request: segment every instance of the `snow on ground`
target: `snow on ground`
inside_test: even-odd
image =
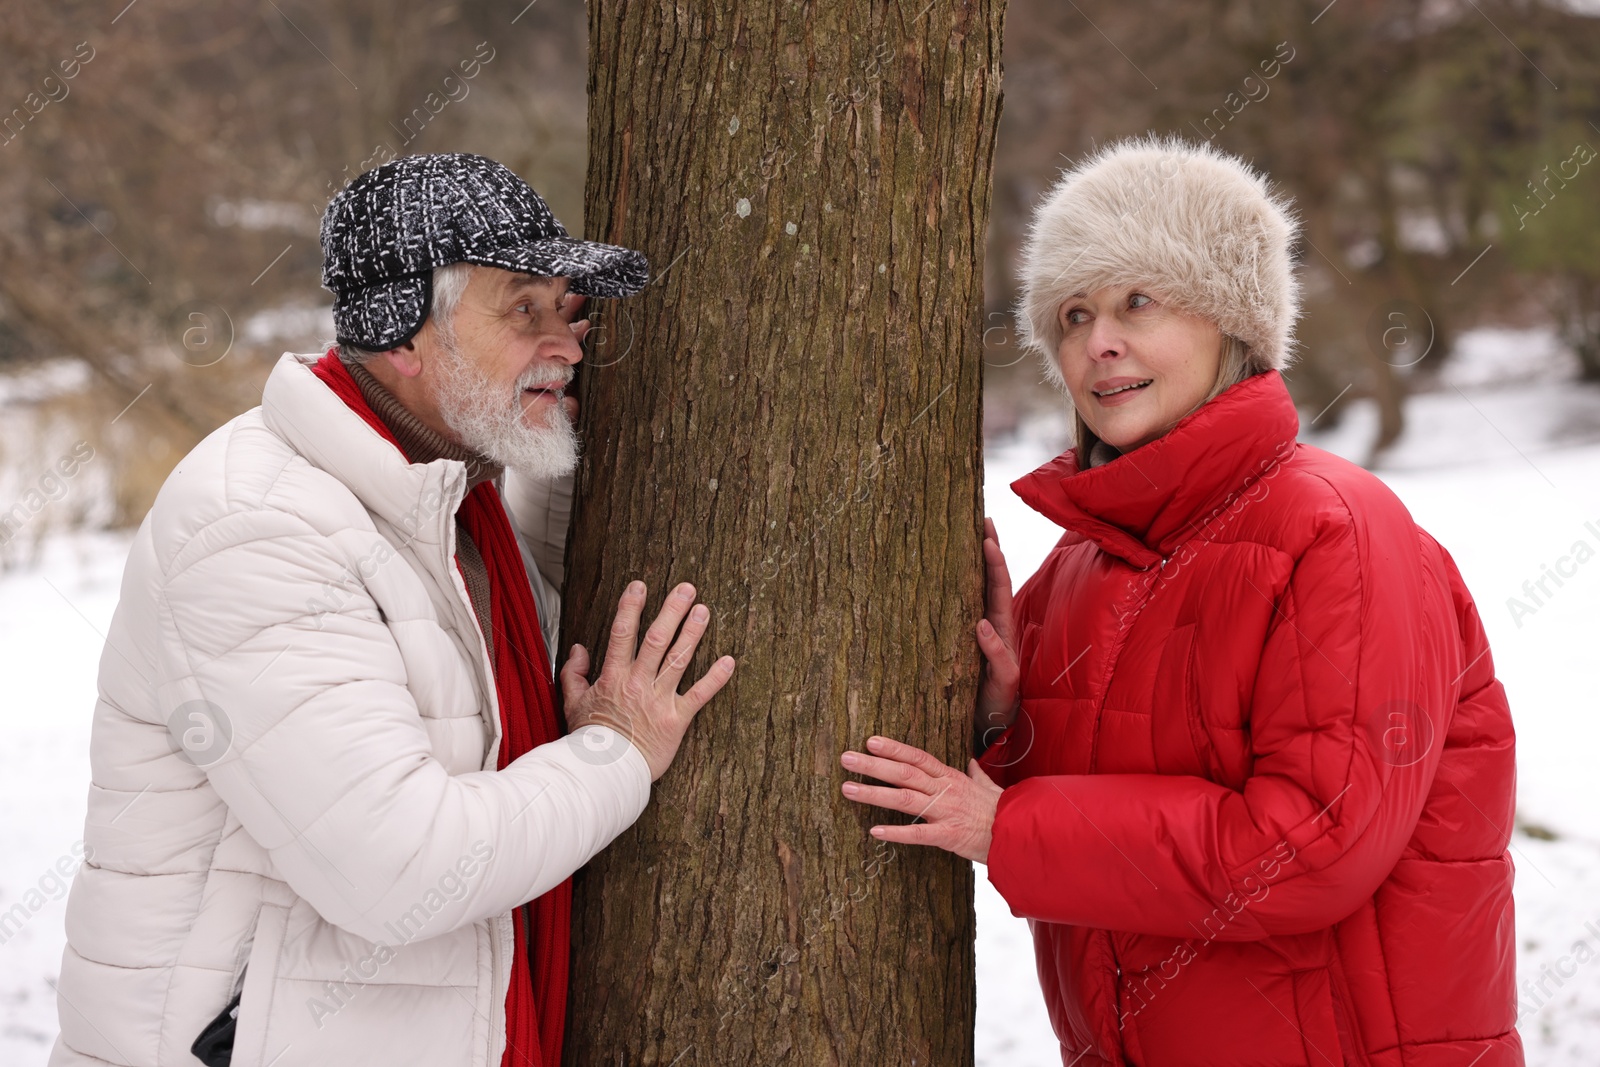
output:
[[[0,715],[0,809],[8,814],[0,826],[0,1063],[17,1067],[43,1064],[58,1027],[53,985],[65,940],[63,924],[66,886],[79,861],[89,778],[89,730],[104,631],[109,624],[130,539],[120,535],[85,534],[53,537],[45,541],[39,567],[0,576],[0,677],[6,680]]]
[[[1523,991],[1521,1027],[1531,1067],[1591,1065],[1600,1042],[1600,779],[1593,762],[1600,749],[1600,658],[1593,653],[1600,616],[1600,444],[1573,444],[1600,438],[1600,391],[1546,380],[1489,388],[1495,377],[1479,360],[1440,392],[1412,400],[1409,431],[1377,471],[1460,565],[1490,636],[1496,668],[1510,695],[1519,733],[1519,819],[1547,840],[1521,830],[1512,838],[1517,874],[1519,980]],[[0,802],[11,815],[0,828],[0,1064],[43,1065],[57,1026],[52,986],[63,944],[64,876],[76,866],[88,777],[88,728],[102,635],[113,611],[129,538],[122,535],[52,535],[37,566],[0,575],[0,675],[9,682],[0,709]],[[1035,974],[1029,934],[978,870],[978,1066],[1055,1067],[1060,1063]],[[1064,422],[1049,420],[1027,423],[1013,440],[991,445],[986,462],[986,499],[1018,584],[1039,565],[1060,532],[1011,495],[1007,484],[1066,446]],[[1358,404],[1338,429],[1306,439],[1350,457],[1361,455],[1375,420]]]

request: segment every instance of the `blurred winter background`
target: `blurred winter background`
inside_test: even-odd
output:
[[[1012,265],[1031,205],[1060,167],[1107,139],[1152,129],[1208,140],[1256,161],[1295,197],[1305,218],[1303,355],[1289,375],[1307,440],[1373,468],[1456,557],[1479,604],[1519,725],[1520,781],[1516,854],[1522,1031],[1532,1065],[1592,1064],[1600,1039],[1600,655],[1600,62],[1600,5],[1593,0],[1152,0],[1140,4],[1011,0],[987,277],[987,499],[1020,580],[1036,566],[1058,534],[1009,494],[1007,483],[1067,446],[1064,408],[1017,349],[1011,329]],[[285,349],[313,350],[332,330],[318,282],[317,219],[330,194],[361,170],[408,151],[471,150],[501,159],[531,181],[573,231],[581,230],[585,157],[585,17],[579,0],[388,6],[372,0],[285,0],[219,5],[190,0],[30,1],[0,6],[0,679],[0,1064],[42,1065],[52,1038],[66,886],[79,860],[95,675],[129,537],[173,463],[207,431],[254,403],[271,362]],[[1045,1067],[1059,1063],[1033,972],[1029,933],[979,877],[979,1064]],[[840,42],[870,58],[874,41]]]

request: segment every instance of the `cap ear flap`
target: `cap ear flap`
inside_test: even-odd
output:
[[[334,313],[337,340],[339,344],[376,352],[387,351],[410,342],[426,322],[433,304],[433,269],[429,268],[357,290],[336,301]]]
[[[415,321],[402,329],[398,338],[383,346],[385,350],[398,347],[411,341],[425,324],[431,312],[433,304],[433,267],[420,272],[415,276],[420,278],[422,284],[420,298],[421,313],[415,316]]]

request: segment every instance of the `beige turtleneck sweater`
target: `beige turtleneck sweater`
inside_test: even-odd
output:
[[[411,412],[364,367],[358,364],[346,364],[367,403],[395,436],[411,463],[427,463],[440,458],[456,460],[466,464],[469,491],[483,482],[497,479],[504,470],[500,465],[444,437],[427,426]],[[491,664],[495,653],[490,596],[490,583],[481,553],[458,516],[456,521],[457,545],[456,559],[461,569],[474,612],[486,642]]]

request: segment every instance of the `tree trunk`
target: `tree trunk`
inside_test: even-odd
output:
[[[843,0],[765,7],[718,3],[672,6],[590,0],[588,235],[648,252],[655,280],[642,296],[601,309],[593,352],[580,373],[584,460],[568,556],[564,638],[598,650],[625,582],[642,577],[650,586],[649,618],[672,583],[693,580],[714,618],[689,677],[726,652],[740,661],[732,682],[699,718],[641,820],[578,876],[565,1060],[568,1065],[971,1064],[974,1011],[972,865],[942,851],[877,844],[867,828],[896,818],[842,800],[839,754],[877,732],[909,741],[962,768],[968,759],[979,661],[973,629],[981,614],[981,287],[999,81],[1002,0],[935,0],[925,8]]]

